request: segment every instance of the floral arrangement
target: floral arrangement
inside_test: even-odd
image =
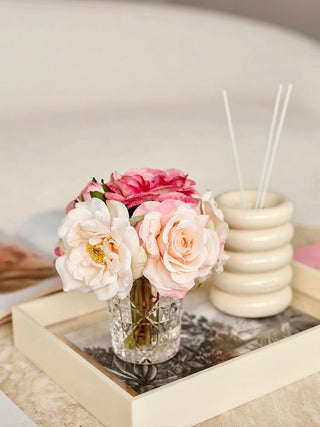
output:
[[[195,188],[196,183],[181,171],[176,169],[162,170],[144,168],[128,171],[122,175],[117,172],[112,173],[109,182],[92,179],[74,200],[66,206],[66,215],[58,230],[60,244],[56,251],[56,268],[62,280],[64,290],[69,291],[77,289],[86,292],[93,291],[99,300],[108,300],[117,295],[121,300],[129,295],[136,279],[143,277],[147,278],[160,295],[181,298],[192,288],[206,278],[214,269],[218,272],[222,272],[225,259],[224,246],[228,227],[210,192],[201,197]]]

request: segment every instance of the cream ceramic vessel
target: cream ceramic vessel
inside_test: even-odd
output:
[[[274,270],[282,267],[286,265],[291,261],[293,253],[292,246],[289,244],[272,250],[255,252],[237,252],[225,251],[230,257],[225,267],[226,271],[250,273],[263,272]]]
[[[280,247],[290,242],[293,236],[294,229],[292,223],[287,223],[277,227],[258,230],[250,230],[232,229],[230,230],[226,244],[226,249],[232,251],[250,252],[257,251],[264,251]]]
[[[280,269],[262,273],[256,273],[244,274],[236,272],[234,273],[226,271],[222,274],[216,275],[214,281],[215,286],[221,290],[233,294],[239,294],[243,295],[250,294],[257,295],[276,291],[290,284],[292,279],[292,269],[290,263]]]
[[[265,294],[253,295],[248,295],[232,294],[216,289],[212,296],[212,300],[215,306],[222,311],[237,316],[253,318],[265,317],[275,315],[285,310],[291,302],[292,294],[291,286],[286,286],[286,287],[275,292]]]
[[[226,242],[226,253],[230,256],[223,273],[214,277],[214,286],[211,291],[211,299],[216,307],[229,314],[246,317],[262,317],[274,315],[284,310],[290,303],[292,295],[290,285],[292,277],[292,271],[290,263],[293,253],[292,247],[290,243],[293,235],[293,226],[291,222],[293,214],[293,203],[284,196],[276,193],[267,193],[265,207],[261,209],[254,209],[257,191],[245,191],[245,207],[241,206],[240,192],[234,191],[220,195],[215,199],[222,210],[230,228],[230,232]]]
[[[265,207],[262,209],[255,209],[254,207],[257,195],[257,191],[253,190],[245,191],[245,199],[246,205],[244,209],[241,205],[241,197],[239,191],[234,191],[222,194],[216,200],[219,206],[223,211],[225,218],[231,229],[259,230],[264,229],[269,229],[284,224],[290,223],[293,215],[293,205],[291,201],[284,196],[276,193],[267,193],[265,203]]]

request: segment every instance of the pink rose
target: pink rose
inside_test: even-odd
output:
[[[76,207],[76,200],[73,200],[69,202],[65,209],[65,212],[66,214],[70,211]]]
[[[103,193],[104,193],[104,191],[102,186],[103,185],[97,182],[89,181],[88,183],[80,193],[78,197],[77,198],[78,201],[86,201],[91,199],[92,198],[90,192],[97,191]]]
[[[62,256],[63,254],[64,256],[64,251],[62,247],[62,245],[63,245],[61,240],[59,240],[59,246],[57,246],[54,250],[55,255],[58,257]],[[53,262],[54,266],[56,263],[57,259],[54,259]]]
[[[209,216],[199,214],[193,206],[176,200],[167,200],[162,202],[145,202],[135,210],[134,216],[144,216],[143,220],[137,223],[136,228],[143,247],[147,255],[147,259],[143,273],[156,288],[161,295],[182,298],[195,284],[195,279],[207,276],[215,265],[220,255],[220,241],[216,232],[208,227]]]
[[[69,202],[65,209],[66,214],[67,213],[71,210],[75,208],[77,202],[90,200],[92,198],[90,192],[93,191],[97,191],[103,193],[104,193],[104,188],[103,190],[102,184],[93,181],[89,181],[85,187],[82,190],[75,200],[73,200]]]
[[[64,251],[61,246],[59,246],[55,248],[54,252],[57,257],[64,255]]]
[[[111,177],[111,181],[107,184],[108,190],[105,194],[106,199],[119,201],[126,205],[128,209],[137,206],[146,201],[161,201],[169,199],[180,200],[187,203],[198,203],[192,196],[199,194],[194,188],[195,182],[189,179],[182,171],[175,169],[169,169],[165,171],[156,169],[142,168],[141,169],[131,170],[122,175],[117,172],[112,173]]]

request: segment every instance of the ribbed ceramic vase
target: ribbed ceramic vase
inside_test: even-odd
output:
[[[226,252],[230,257],[225,266],[225,271],[220,275],[214,275],[214,287],[211,292],[211,299],[215,306],[222,311],[237,316],[255,318],[275,315],[286,309],[291,302],[292,294],[290,283],[292,279],[292,269],[290,263],[293,252],[291,244],[293,233],[293,226],[291,222],[293,214],[293,203],[283,195],[272,193],[266,195],[265,207],[260,209],[254,209],[257,191],[245,191],[245,207],[241,205],[240,192],[235,191],[222,194],[216,200],[218,205],[222,210],[230,229],[226,244]]]
[[[179,351],[182,310],[182,299],[161,296],[145,277],[143,277],[135,281],[128,297],[121,300],[117,296],[108,301],[108,307],[112,344],[115,353],[118,357],[127,362],[137,364],[154,364],[166,361],[173,357]]]

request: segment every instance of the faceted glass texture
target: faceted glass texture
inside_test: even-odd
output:
[[[182,310],[182,299],[176,299],[159,295],[156,290],[145,277],[135,281],[129,296],[122,300],[117,297],[113,298],[107,302],[108,306],[112,343],[115,354],[124,361],[137,364],[151,364],[160,363],[170,359],[179,351]]]

